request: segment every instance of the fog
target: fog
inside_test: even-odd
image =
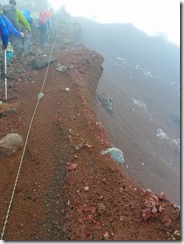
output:
[[[52,6],[56,9],[63,5],[70,14],[74,16],[78,16],[90,18],[102,23],[131,23],[138,28],[142,30],[151,35],[160,34],[169,40],[179,45],[180,43],[180,0],[172,0],[168,1],[164,0],[160,1],[156,0],[152,1],[138,0],[111,0],[107,1],[101,0],[100,1],[96,0],[91,1],[81,0],[75,1],[77,0],[49,0]]]

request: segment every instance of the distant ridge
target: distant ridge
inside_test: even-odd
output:
[[[99,47],[100,50],[109,48],[110,45],[112,50],[108,50],[118,56],[126,57],[127,61],[135,65],[138,64],[149,69],[154,72],[163,72],[167,74],[170,80],[174,79],[175,81],[179,82],[180,78],[180,48],[175,44],[166,40],[161,37],[157,36],[150,36],[135,27],[131,23],[123,24],[102,24],[90,19],[79,17],[75,17],[74,19],[82,25],[82,29],[81,36],[78,36],[77,41],[85,43],[88,47],[92,48]]]

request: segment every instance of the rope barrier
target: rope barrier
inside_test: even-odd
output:
[[[56,34],[54,43],[52,47],[50,55],[48,64],[45,75],[41,90],[38,96],[37,102],[32,116],[29,126],[23,150],[17,174],[14,185],[10,200],[6,216],[1,235],[1,240],[3,240],[7,224],[11,209],[15,192],[17,185],[20,174],[21,169],[27,146],[30,133],[31,129],[37,110],[40,100],[43,96],[44,94],[42,93],[46,82],[46,80],[48,73],[51,59],[56,42],[57,36],[57,34]]]

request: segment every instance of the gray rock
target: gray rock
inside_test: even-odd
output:
[[[112,114],[113,112],[113,100],[105,95],[106,94],[96,94],[96,96],[97,100],[101,103],[102,107],[109,113]]]
[[[102,151],[101,154],[104,155],[109,153],[111,158],[116,161],[120,163],[124,163],[125,161],[123,153],[120,149],[113,147],[112,148],[108,148],[108,149]]]
[[[64,65],[60,65],[62,66],[59,66],[56,70],[60,72],[66,72],[68,68]]]
[[[48,58],[43,58],[39,60],[34,60],[32,61],[32,65],[33,69],[39,70],[43,68],[49,64],[50,64],[54,63],[55,59],[52,58],[51,60],[48,60]]]
[[[15,152],[16,154],[17,150],[21,149],[23,146],[24,141],[23,141],[22,137],[18,134],[14,133],[10,134],[7,134],[4,138],[0,140],[0,156],[12,156]]]

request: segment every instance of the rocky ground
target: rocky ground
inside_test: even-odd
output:
[[[101,155],[101,151],[113,146],[107,137],[102,125],[97,121],[93,108],[95,91],[102,73],[103,58],[97,53],[82,46],[68,45],[57,42],[54,48],[52,57],[55,61],[50,65],[49,69],[45,68],[38,70],[32,69],[32,61],[49,58],[52,46],[37,51],[33,50],[28,54],[13,61],[8,67],[8,101],[4,101],[4,79],[1,80],[0,96],[1,100],[0,111],[0,139],[4,138],[7,134],[18,133],[23,139],[24,143],[18,145],[19,150],[6,148],[0,140],[0,169],[1,174],[0,183],[0,219],[1,239],[8,240],[176,240],[180,239],[180,210],[172,203],[168,201],[164,193],[159,195],[142,188],[127,175],[122,166],[107,155]],[[13,194],[12,202],[6,225],[7,210]],[[18,173],[18,178],[14,194],[12,193]]]

